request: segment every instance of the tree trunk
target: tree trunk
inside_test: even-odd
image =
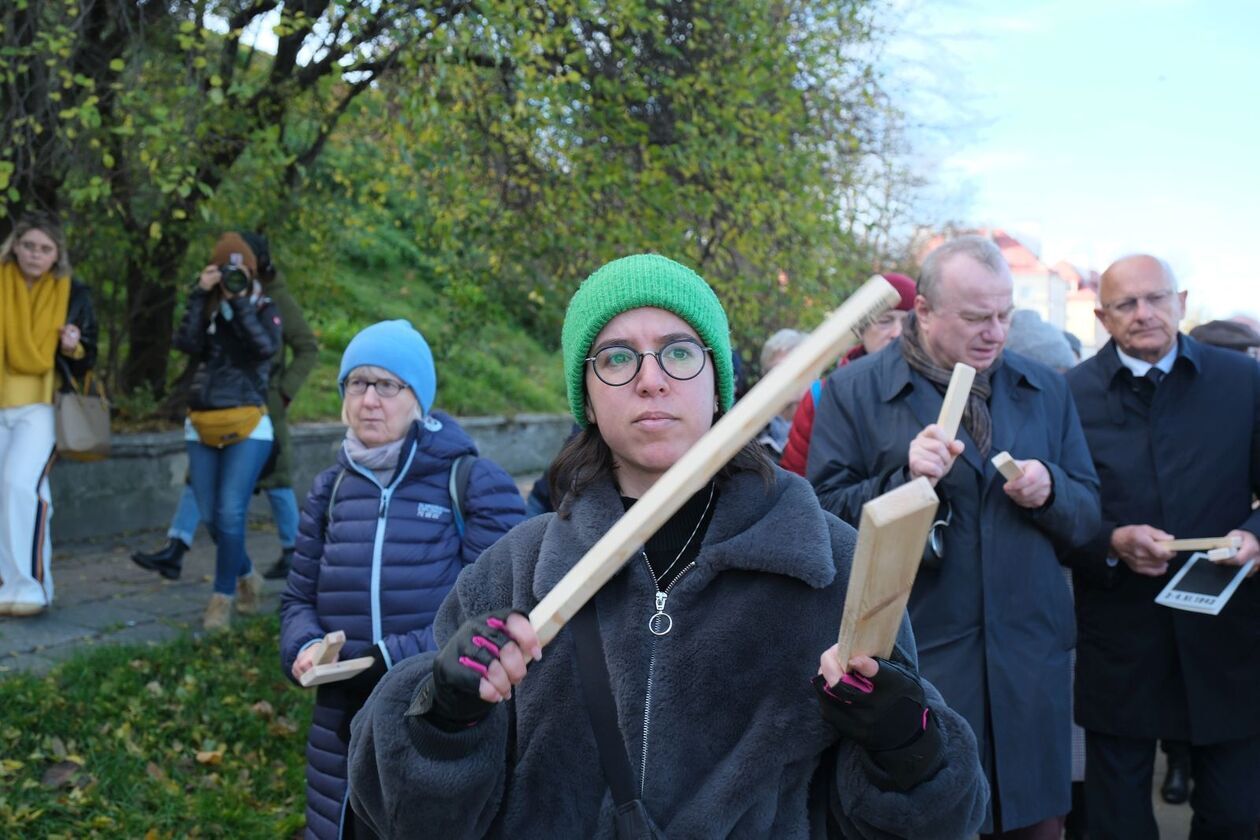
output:
[[[128,309],[131,314],[127,322],[128,350],[122,373],[122,386],[127,393],[148,385],[155,398],[165,394],[168,362],[173,333],[173,320],[177,302],[175,290],[169,283],[155,282],[134,269],[128,281]]]

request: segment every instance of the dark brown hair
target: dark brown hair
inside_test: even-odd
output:
[[[571,502],[593,483],[605,477],[613,478],[616,467],[612,452],[595,424],[590,424],[566,442],[549,467],[549,488],[553,507],[562,518],[567,518]],[[717,479],[723,483],[738,472],[749,471],[759,475],[767,491],[775,484],[774,466],[762,447],[754,441],[746,444],[717,472]],[[722,416],[719,412],[714,419],[715,423]]]

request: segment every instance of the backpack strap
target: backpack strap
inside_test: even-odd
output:
[[[331,526],[333,521],[333,512],[335,501],[340,485],[347,473],[347,469],[343,467],[338,474],[332,486],[327,505],[325,520],[325,535]]]
[[[466,528],[466,516],[465,503],[470,475],[477,458],[473,455],[467,453],[456,458],[451,466],[448,483],[448,490],[451,501],[451,507],[457,532],[462,541]]]

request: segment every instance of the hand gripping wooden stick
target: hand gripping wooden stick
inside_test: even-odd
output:
[[[533,609],[528,616],[543,646],[549,643],[558,632],[621,567],[691,496],[700,490],[748,441],[752,440],[784,403],[799,396],[827,365],[853,345],[868,324],[900,300],[898,292],[879,275],[873,276],[766,376],[675,463],[579,561]]]
[[[328,633],[316,646],[313,657],[313,666],[301,675],[299,682],[304,688],[331,682],[345,680],[354,676],[372,666],[374,659],[370,656],[341,661],[335,661],[346,641],[345,632],[339,630]]]

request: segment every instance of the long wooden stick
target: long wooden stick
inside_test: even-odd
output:
[[[1170,540],[1156,541],[1157,546],[1175,551],[1207,551],[1220,548],[1241,548],[1241,538],[1237,537],[1223,536],[1225,537],[1174,539]]]
[[[947,390],[944,396],[938,423],[944,430],[947,440],[954,440],[957,436],[958,427],[964,413],[976,372],[974,368],[960,362],[955,365]]]
[[[864,504],[838,638],[838,662],[845,671],[852,655],[890,657],[920,563],[939,499],[927,479],[921,477]]]
[[[621,567],[691,496],[700,490],[748,441],[752,440],[784,403],[799,396],[822,370],[856,342],[865,327],[901,299],[898,293],[882,276],[873,276],[766,376],[670,468],[582,558],[531,611],[529,619],[544,646]]]

